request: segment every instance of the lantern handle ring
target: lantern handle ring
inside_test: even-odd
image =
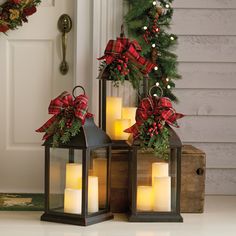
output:
[[[152,97],[153,96],[159,98],[157,97],[163,97],[163,89],[159,86],[155,85],[151,87],[149,91],[149,95]],[[159,89],[160,93],[160,96],[157,95],[156,93],[152,94],[152,91],[154,88]]]
[[[76,88],[75,86],[72,92],[73,97],[76,98],[75,94],[75,90],[78,88],[82,89],[83,91],[84,96],[85,95],[85,91],[84,87],[80,86],[76,86]]]

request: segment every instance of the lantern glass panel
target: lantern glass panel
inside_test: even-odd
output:
[[[83,151],[81,150],[68,149],[56,148],[50,148],[50,172],[49,179],[50,177],[49,186],[49,210],[54,212],[69,213],[81,215],[82,211],[82,155]]]
[[[105,130],[112,140],[116,141],[127,140],[130,135],[122,131],[128,128],[135,123],[136,103],[137,103],[136,99],[137,95],[132,86],[128,81],[124,81],[124,84],[120,84],[119,87],[115,87],[114,81],[107,80],[102,82],[102,97],[100,101],[100,119],[101,127]]]
[[[154,155],[152,151],[145,151],[138,149],[137,152],[137,181],[136,189],[137,193],[136,196],[136,206],[137,212],[176,212],[176,188],[177,190],[176,181],[176,172],[177,162],[176,153],[174,149],[169,150],[169,160],[164,160]]]
[[[90,157],[89,166],[88,187],[88,214],[92,214],[98,211],[106,210],[108,207],[108,149],[107,147],[105,148],[100,148],[91,150]]]

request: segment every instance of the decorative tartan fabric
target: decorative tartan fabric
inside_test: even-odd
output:
[[[154,121],[156,122],[163,127],[166,123],[169,125],[176,127],[179,127],[177,121],[179,119],[183,117],[185,115],[176,112],[173,108],[170,99],[165,97],[160,98],[156,97],[148,96],[150,97],[145,98],[141,101],[139,106],[136,112],[136,123],[131,127],[125,130],[125,132],[134,134],[133,135],[134,139],[138,138],[140,134],[140,126],[147,120],[152,116],[154,116]]]
[[[136,40],[132,41],[131,41],[127,38],[117,38],[117,40],[111,40],[109,41],[105,50],[105,55],[97,60],[105,60],[107,65],[111,64],[113,61],[122,56],[126,56],[128,58],[140,69],[143,74],[147,74],[151,72],[151,70],[157,65],[141,56],[139,52],[143,49],[141,47]]]
[[[90,117],[94,116],[92,114],[88,112],[88,97],[85,95],[80,95],[73,99],[72,95],[67,92],[63,92],[62,94],[53,100],[51,102],[48,109],[49,114],[55,115],[47,121],[43,126],[36,130],[36,132],[46,132],[49,127],[55,122],[58,122],[58,117],[63,114],[64,115],[69,113],[71,117],[75,117],[81,120],[82,124],[84,124],[85,120],[86,117]],[[48,139],[47,133],[44,138],[44,139]]]

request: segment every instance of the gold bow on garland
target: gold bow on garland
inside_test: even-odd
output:
[[[7,0],[6,2],[1,5],[0,6],[0,33],[5,33],[9,30],[14,30],[18,28],[20,26],[22,26],[23,22],[28,22],[28,16],[32,15],[33,14],[37,11],[36,7],[41,3],[41,0]]]

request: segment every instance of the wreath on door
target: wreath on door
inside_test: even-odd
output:
[[[0,5],[0,32],[5,33],[9,30],[14,30],[23,25],[24,22],[28,22],[28,21],[27,17],[33,14],[37,11],[37,7],[41,2],[41,0],[7,0],[7,1]]]

